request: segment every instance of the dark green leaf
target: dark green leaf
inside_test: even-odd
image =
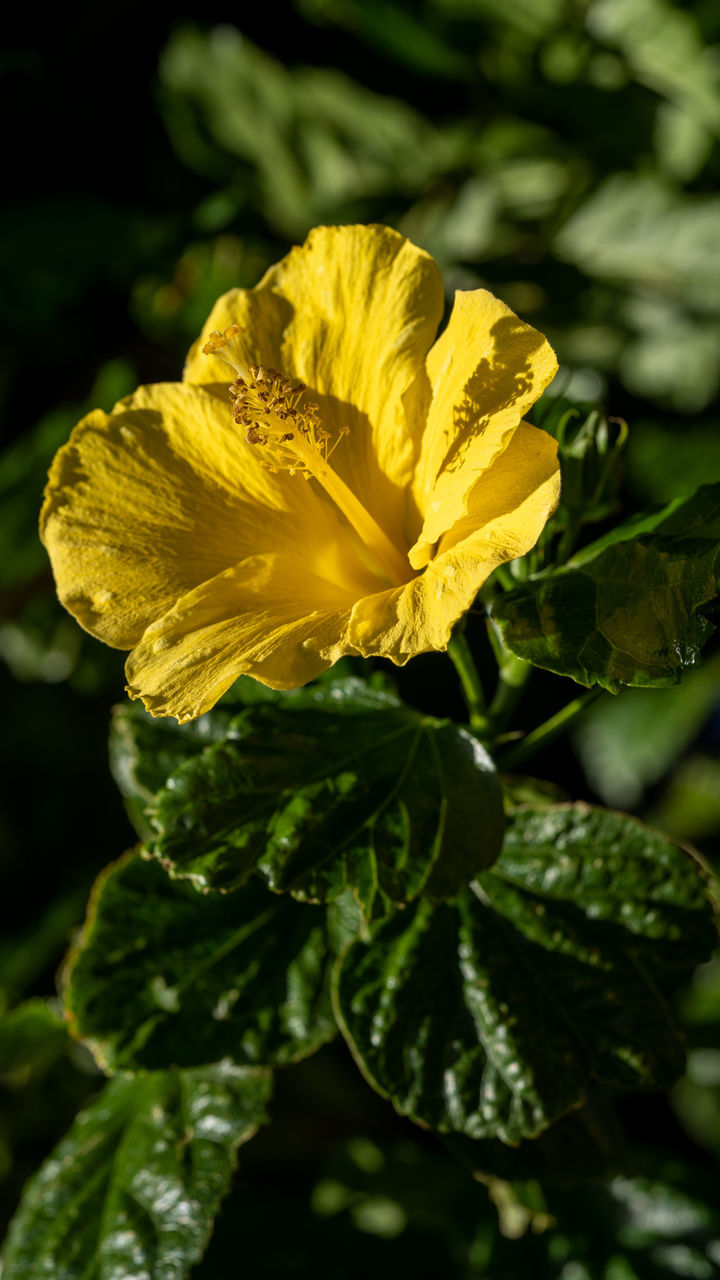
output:
[[[632,492],[644,503],[666,503],[680,496],[691,496],[702,484],[720,481],[720,421],[716,417],[683,422],[682,434],[678,432],[676,421],[639,420],[633,422],[626,454],[627,477]]]
[[[169,777],[185,761],[202,752],[206,746],[238,736],[242,722],[236,719],[247,707],[287,699],[305,701],[313,696],[308,690],[279,693],[249,677],[241,676],[210,713],[181,725],[173,718],[154,718],[146,712],[139,701],[122,703],[114,707],[109,742],[110,765],[116,783],[128,803],[133,820],[143,838],[151,829],[148,814],[152,813],[155,796],[163,789]],[[340,675],[349,675],[342,659],[333,669],[333,684]],[[355,680],[354,685],[361,690],[365,687]]]
[[[302,6],[310,20],[337,24],[342,28],[351,28],[355,37],[384,57],[409,68],[420,76],[430,77],[435,76],[456,80],[472,74],[472,65],[464,48],[452,47],[432,23],[428,11],[417,13],[386,0],[327,0],[303,0]]]
[[[395,697],[351,678],[257,703],[239,711],[224,707],[202,718],[188,737],[170,721],[159,726],[121,711],[115,736],[115,771],[125,791],[141,798],[154,833],[150,850],[178,875],[190,877],[200,888],[233,889],[256,867],[272,889],[314,901],[334,900],[352,886],[369,917],[386,902],[406,902],[422,895],[436,901],[456,894],[476,873],[491,864],[500,850],[503,826],[502,795],[491,760],[477,740],[459,726],[421,715],[403,706]],[[168,783],[159,790],[164,771]]]
[[[700,842],[705,846],[711,841],[715,842],[720,831],[720,760],[716,755],[705,754],[698,750],[679,763],[658,800],[654,810],[659,824],[672,836],[684,841]],[[712,733],[712,720],[708,730]]]
[[[256,878],[232,895],[206,895],[186,881],[173,881],[156,862],[133,855],[106,870],[97,883],[83,935],[69,962],[66,1001],[77,1034],[88,1040],[99,1061],[111,1067],[195,1066],[229,1056],[240,1065],[265,1066],[284,1063],[309,1055],[336,1032],[329,997],[329,963],[335,949],[351,935],[339,907],[327,912],[298,905],[291,898],[272,895]]]
[[[676,683],[697,663],[700,651],[713,629],[703,612],[717,596],[720,579],[720,484],[703,486],[693,497],[670,504],[663,510],[628,522],[575,556],[567,566],[508,593],[495,603],[492,614],[510,651],[525,660],[588,686],[598,684],[616,693],[621,686],[662,686]]]
[[[125,799],[130,819],[141,837],[147,840],[153,833],[153,827],[147,815],[153,804],[154,798],[181,763],[202,751],[206,745],[224,737],[232,714],[219,710],[181,726],[172,718],[151,718],[139,702],[120,705],[114,708],[109,743],[110,766],[114,779]]]
[[[204,1251],[220,1201],[229,1187],[238,1146],[249,1139],[264,1120],[272,1082],[268,1074],[244,1071],[223,1063],[202,1070],[158,1072],[134,1078],[119,1076],[110,1082],[92,1105],[78,1116],[71,1130],[29,1184],[9,1234],[3,1268],[3,1280],[37,1280],[44,1275],[56,1280],[107,1280],[111,1277],[182,1280]]]
[[[513,1143],[538,1134],[557,1118],[583,1102],[591,1078],[613,1086],[661,1088],[672,1083],[683,1067],[683,1044],[663,996],[713,948],[715,932],[703,876],[692,859],[663,836],[622,815],[581,805],[517,809],[512,815],[501,860],[452,903],[433,908],[424,903],[375,926],[369,943],[352,943],[337,968],[336,995],[339,1022],[364,1072],[379,1091],[390,1097],[399,1111],[437,1129]]]
[[[594,1089],[586,1104],[560,1118],[541,1134],[511,1146],[497,1138],[475,1139],[456,1133],[446,1136],[445,1143],[474,1174],[483,1177],[498,1177],[508,1182],[537,1178],[547,1187],[555,1185],[575,1185],[578,1180],[594,1179],[614,1173],[628,1165],[627,1140],[615,1114],[600,1089]]]

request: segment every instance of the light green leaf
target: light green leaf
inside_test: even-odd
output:
[[[137,1077],[117,1076],[76,1120],[71,1130],[30,1182],[9,1233],[3,1264],[3,1280],[122,1280],[183,1280],[205,1249],[216,1211],[230,1184],[238,1146],[249,1139],[264,1120],[271,1089],[270,1076],[221,1063],[201,1070],[157,1072]]]
[[[68,963],[65,998],[75,1034],[87,1040],[99,1061],[113,1070],[124,1067],[195,1066],[229,1056],[240,1065],[267,1066],[286,1063],[310,1054],[336,1033],[329,995],[329,965],[338,947],[351,936],[345,916],[339,908],[328,912],[298,905],[292,898],[273,895],[255,878],[233,894],[206,895],[196,890],[188,881],[173,881],[157,862],[134,855],[105,870],[96,884],[84,932]]]
[[[720,274],[715,268],[720,250],[720,197],[682,194],[652,176],[618,173],[608,178],[577,210],[559,231],[555,245],[558,256],[574,263],[585,273],[632,285],[652,286],[660,295],[677,299],[700,310],[715,313],[720,305]]]
[[[395,697],[356,680],[341,680],[259,702],[240,711],[225,707],[202,718],[189,736],[164,721],[157,730],[150,721],[122,711],[116,722],[115,770],[125,791],[143,800],[152,835],[150,850],[178,875],[191,878],[201,888],[233,889],[256,868],[273,890],[311,901],[332,901],[352,887],[369,918],[393,903],[424,896],[434,900],[452,896],[495,859],[501,846],[503,826],[502,797],[492,761],[476,739],[459,726],[422,715],[402,705]],[[158,789],[164,769],[172,770],[163,787]]]
[[[712,151],[714,138],[707,126],[683,108],[668,101],[659,103],[656,112],[654,134],[654,144],[661,168],[668,174],[683,183],[691,182],[702,170]]]
[[[525,37],[532,45],[547,36],[557,24],[562,22],[564,14],[563,0],[517,0],[511,5],[503,4],[501,0],[431,0],[430,8],[440,14],[463,19],[484,20],[515,31]]]
[[[625,56],[638,80],[686,110],[693,117],[720,137],[720,83],[711,50],[705,49],[695,16],[667,0],[593,0],[587,11],[586,21],[589,29],[596,37],[619,48]]]
[[[514,1143],[537,1134],[584,1101],[590,1081],[626,1088],[667,1088],[682,1071],[684,1047],[664,996],[713,949],[715,931],[703,873],[686,853],[655,832],[622,815],[579,805],[518,809],[512,814],[501,859],[454,902],[434,908],[422,903],[374,926],[369,943],[353,942],[337,966],[335,993],[338,1021],[362,1069],[372,1084],[403,1113],[438,1130]]]
[[[347,202],[363,200],[385,192],[422,191],[432,175],[454,169],[467,146],[467,132],[434,127],[402,100],[373,92],[334,69],[307,67],[292,71],[257,48],[227,23],[206,34],[189,28],[175,33],[162,55],[160,69],[166,118],[175,144],[186,163],[223,184],[230,182],[238,157],[253,169],[255,194],[267,218],[285,234],[301,237],[311,226],[347,208]],[[408,19],[410,29],[422,35],[423,25]],[[437,41],[426,41],[437,53]]]
[[[691,317],[678,303],[669,304],[651,294],[630,297],[623,309],[625,317],[635,333],[624,345],[619,362],[620,372],[624,383],[634,394],[665,403],[682,413],[697,413],[714,399],[720,386],[718,354],[720,347],[720,323],[716,316]],[[677,425],[673,422],[673,439],[683,448]],[[715,478],[703,472],[700,481]],[[666,462],[675,460],[673,455],[666,456]]]
[[[596,684],[616,693],[622,686],[662,686],[676,683],[698,663],[700,650],[714,629],[703,614],[717,596],[720,579],[720,485],[704,485],[693,497],[671,503],[659,512],[631,520],[580,552],[564,567],[506,594],[494,603],[492,615],[508,648],[522,659],[588,686]]]

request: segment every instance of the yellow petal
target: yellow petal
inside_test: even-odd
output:
[[[508,447],[482,477],[473,490],[468,503],[468,512],[441,542],[437,555],[427,566],[424,572],[403,587],[361,599],[353,608],[347,638],[362,656],[385,656],[401,666],[418,653],[446,648],[454,624],[473,602],[478,590],[499,565],[524,554],[533,547],[559,499],[560,480],[556,442],[546,433],[523,422],[515,432]]]
[[[469,494],[478,479],[504,449],[523,416],[553,378],[557,368],[556,357],[543,335],[517,318],[505,304],[484,290],[457,293],[449,324],[428,355],[427,366],[429,403],[421,454],[412,488],[421,526],[409,557],[414,568],[421,568],[430,559],[435,542],[466,512]]]
[[[560,492],[560,472],[557,441],[546,432],[523,421],[513,433],[507,447],[475,484],[467,497],[467,514],[457,521],[440,540],[436,560],[472,536],[480,535],[491,540],[503,557],[496,562],[502,563],[525,555],[535,544],[545,524],[557,505]]]
[[[41,534],[50,554],[60,599],[85,628],[109,644],[130,649],[148,626],[188,592],[249,555],[288,548],[304,554],[309,568],[340,582],[359,595],[377,588],[378,581],[365,567],[358,541],[327,498],[300,478],[269,474],[232,420],[229,407],[197,387],[181,384],[159,384],[141,388],[107,415],[97,410],[79,424],[52,464],[41,519]]]
[[[301,557],[287,554],[254,556],[188,593],[169,611],[149,627],[127,660],[128,692],[156,716],[171,716],[183,723],[209,710],[240,674],[248,674],[275,689],[293,688],[307,683],[344,654],[353,651],[345,636],[354,594],[310,573]]]
[[[203,383],[227,383],[227,368],[218,357],[202,356],[201,349],[211,331],[237,324],[246,329],[240,341],[245,358],[277,367],[308,385],[308,398],[318,403],[325,428],[349,427],[351,431],[333,457],[333,465],[396,545],[405,545],[405,496],[416,462],[418,433],[407,428],[401,400],[421,369],[444,307],[442,283],[433,259],[397,233],[383,226],[317,227],[302,247],[296,248],[268,272],[253,291],[233,291],[218,302],[198,343],[191,350],[185,372],[186,380]]]

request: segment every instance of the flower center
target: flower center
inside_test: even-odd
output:
[[[269,367],[245,363],[238,339],[244,330],[239,326],[232,326],[223,332],[213,331],[202,350],[205,354],[219,356],[234,370],[236,376],[230,387],[233,417],[244,429],[246,442],[267,452],[261,463],[269,471],[287,470],[291,475],[300,474],[307,480],[316,479],[342,512],[373,555],[392,584],[397,586],[405,583],[412,574],[406,554],[397,549],[352,491],[329,465],[329,459],[343,437],[349,433],[349,427],[341,428],[334,443],[330,446],[331,434],[320,423],[317,404],[300,402],[307,388],[302,383],[294,382],[283,373]]]

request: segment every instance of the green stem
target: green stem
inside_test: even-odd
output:
[[[513,769],[533,755],[541,748],[548,744],[563,732],[569,724],[573,720],[603,692],[602,688],[596,687],[578,696],[553,716],[527,734],[523,740],[502,755],[498,763],[503,770]]]
[[[532,671],[530,664],[507,653],[499,668],[498,683],[489,708],[489,715],[496,733],[500,733],[506,726],[523,692]]]
[[[490,617],[487,618],[488,635],[498,666],[498,682],[488,713],[495,734],[502,732],[509,720],[532,672],[531,665],[515,656],[506,648],[499,630]]]
[[[488,727],[485,694],[467,641],[462,633],[455,633],[448,643],[447,652],[454,665],[458,675],[468,710],[470,726],[480,731],[486,731]]]
[[[579,532],[579,525],[577,521],[570,521],[567,526],[562,535],[554,557],[556,565],[561,566],[570,558]]]
[[[495,578],[500,584],[503,590],[513,590],[519,584],[505,565],[499,565],[495,571]]]

